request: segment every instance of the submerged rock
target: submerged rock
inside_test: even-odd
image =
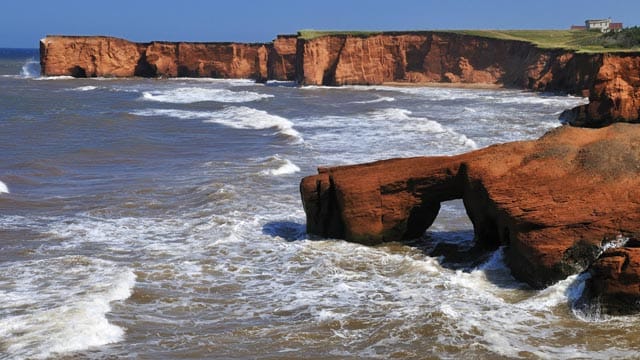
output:
[[[367,164],[322,168],[318,174],[304,178],[301,183],[301,192],[309,233],[368,244],[407,239],[419,236],[434,222],[442,201],[462,199],[469,217],[473,224],[477,247],[488,249],[506,246],[506,260],[514,276],[536,288],[541,288],[593,266],[592,296],[611,303],[622,297],[626,303],[640,300],[640,264],[640,251],[622,246],[602,253],[603,247],[621,236],[629,236],[640,231],[640,144],[636,141],[640,136],[640,125],[618,123],[602,129],[563,127],[553,130],[537,140],[515,142],[492,146],[458,156],[424,157],[385,160]]]

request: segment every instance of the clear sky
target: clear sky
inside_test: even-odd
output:
[[[304,1],[280,0],[173,0],[104,0],[100,1],[82,0],[7,0],[0,3],[0,47],[37,48],[40,39],[48,34],[77,35],[109,35],[142,42],[156,40],[179,41],[218,41],[263,42],[271,41],[278,34],[294,33],[302,29],[333,30],[423,30],[446,29],[566,29],[573,24],[582,24],[586,18],[611,18],[628,26],[640,26],[640,0],[414,0],[326,0]]]

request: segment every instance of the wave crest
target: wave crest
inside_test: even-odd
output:
[[[200,119],[207,123],[215,123],[238,129],[245,129],[262,130],[272,128],[277,128],[277,132],[293,139],[297,142],[302,142],[304,141],[300,133],[293,128],[293,123],[286,118],[270,114],[268,112],[244,106],[231,106],[218,111],[193,111],[170,109],[150,109],[131,112],[133,115],[146,116],[167,116],[182,119]]]
[[[205,88],[191,87],[184,87],[175,89],[165,90],[146,91],[142,93],[142,100],[170,103],[174,103],[183,104],[209,101],[227,103],[235,103],[250,102],[273,97],[273,95],[268,94],[264,94],[248,91],[233,91],[226,89]]]

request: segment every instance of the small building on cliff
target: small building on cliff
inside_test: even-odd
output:
[[[591,19],[585,20],[585,26],[581,26],[573,25],[571,26],[571,30],[595,30],[599,31],[603,33],[607,33],[611,31],[617,32],[623,29],[623,23],[612,22],[611,17],[606,19]]]

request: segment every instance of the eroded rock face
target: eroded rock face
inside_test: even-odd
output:
[[[109,37],[69,37],[49,36],[41,41],[40,50],[42,73],[49,76],[99,77],[129,77],[138,75],[141,55],[144,50],[144,45],[131,42],[121,39]]]
[[[286,81],[295,79],[296,73],[297,35],[278,35],[274,41],[269,53],[268,60],[268,79],[273,80]]]
[[[620,123],[601,129],[586,129],[565,126],[550,132],[538,140],[507,143],[456,156],[395,159],[360,165],[323,168],[319,174],[304,178],[301,183],[301,193],[310,233],[369,244],[406,239],[419,236],[431,225],[439,210],[440,202],[453,199],[462,199],[473,225],[477,245],[489,249],[505,245],[508,264],[515,277],[539,289],[588,268],[600,254],[602,246],[618,236],[637,233],[640,228],[640,145],[637,140],[640,135],[640,126]],[[634,296],[640,300],[640,283],[636,283]],[[637,268],[631,268],[632,273],[638,276]],[[618,278],[634,279],[625,275]],[[635,249],[629,255],[635,258]]]
[[[588,281],[588,285],[589,296],[595,300],[597,305],[601,307],[606,313],[619,314],[627,314],[640,312],[640,243],[634,238],[628,242],[622,247],[609,249],[602,254],[591,267],[590,271],[592,276]]]
[[[76,77],[130,77],[134,76],[155,77],[200,77],[223,78],[245,78],[266,81],[268,74],[268,56],[270,52],[269,44],[154,42],[147,44],[130,42],[125,40],[109,37],[85,37],[49,36],[41,41],[41,58],[42,74],[50,76],[70,75]],[[279,54],[275,49],[270,53]]]
[[[599,56],[600,64],[595,75],[595,79],[589,87],[588,95],[590,101],[588,105],[584,105],[573,110],[570,116],[572,124],[580,126],[597,127],[605,126],[614,122],[623,121],[640,122],[640,55],[634,54],[606,54]]]
[[[574,126],[599,127],[615,122],[638,122],[640,118],[640,55],[636,53],[628,54],[581,54],[559,49],[541,49],[529,43],[519,41],[501,40],[442,32],[423,32],[401,33],[388,32],[383,34],[367,36],[331,35],[308,40],[298,39],[298,81],[303,84],[314,85],[381,84],[391,82],[425,83],[432,82],[487,84],[539,91],[561,92],[589,97],[590,104],[573,109],[565,114],[565,119]]]

